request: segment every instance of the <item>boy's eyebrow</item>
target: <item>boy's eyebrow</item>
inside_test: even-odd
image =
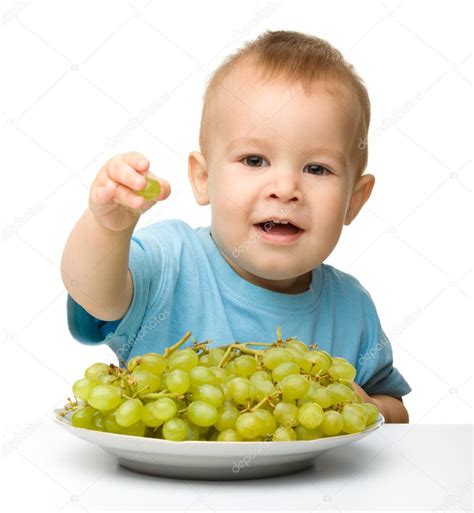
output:
[[[232,140],[226,147],[226,151],[230,151],[239,146],[239,145],[246,145],[264,146],[270,143],[266,139],[243,137]],[[339,151],[328,148],[322,147],[315,147],[310,150],[310,153],[316,153],[325,154],[333,158],[340,163],[345,170],[347,167],[347,163],[344,154]]]

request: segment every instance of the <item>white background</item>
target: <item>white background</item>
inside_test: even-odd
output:
[[[326,262],[357,277],[371,294],[393,348],[394,363],[414,389],[404,400],[412,423],[471,423],[472,415],[473,214],[471,65],[469,2],[341,2],[201,2],[91,2],[2,2],[0,13],[0,79],[1,215],[0,221],[1,267],[0,349],[2,356],[2,457],[10,458],[45,425],[52,409],[63,404],[74,382],[93,361],[114,361],[114,354],[107,346],[87,347],[72,339],[66,324],[66,293],[60,275],[60,258],[69,232],[86,207],[90,184],[103,163],[115,154],[131,150],[143,152],[151,161],[151,171],[170,182],[173,194],[142,217],[139,227],[167,218],[180,218],[194,227],[210,224],[210,209],[195,203],[187,175],[187,155],[198,148],[198,133],[204,88],[208,76],[228,54],[266,30],[299,30],[327,39],[347,57],[367,84],[373,107],[367,172],[377,176],[373,194],[353,224],[344,228],[339,244]]]

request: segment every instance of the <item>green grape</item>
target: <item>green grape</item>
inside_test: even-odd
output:
[[[293,357],[292,352],[285,348],[280,348],[272,348],[266,351],[263,356],[263,365],[267,368],[271,370],[275,369],[279,365],[286,362],[293,362]]]
[[[190,378],[187,372],[183,370],[179,369],[172,369],[166,377],[166,386],[169,391],[180,395],[186,393],[190,389],[191,383]]]
[[[344,424],[342,415],[338,412],[333,410],[329,410],[324,412],[323,420],[321,424],[321,429],[324,434],[328,436],[332,436],[337,435],[342,431]]]
[[[73,387],[72,387],[75,397],[83,401],[87,401],[92,391],[96,386],[100,385],[99,379],[95,378],[81,378],[73,384]]]
[[[122,392],[121,388],[111,385],[97,385],[91,392],[88,399],[88,403],[96,409],[105,411],[114,409],[119,406],[122,400]]]
[[[323,421],[324,413],[323,409],[316,403],[306,403],[301,406],[298,411],[298,420],[300,424],[304,427],[308,429],[314,429],[318,427]]]
[[[294,428],[298,440],[311,440],[321,438],[325,436],[320,427],[313,429],[308,429],[301,425],[299,425]]]
[[[344,406],[342,414],[343,420],[343,431],[346,433],[356,433],[360,432],[364,430],[366,426],[366,420],[364,414],[363,414],[355,408],[348,404]]]
[[[90,429],[92,419],[97,410],[88,405],[81,408],[76,410],[71,417],[71,424],[75,427],[87,429]]]
[[[161,378],[149,371],[137,368],[132,372],[132,376],[135,380],[136,384],[134,385],[139,396],[142,396],[156,391],[160,388],[161,382]]]
[[[147,353],[142,356],[139,363],[141,370],[145,370],[153,373],[159,375],[163,373],[167,367],[168,363],[166,358],[160,354],[154,353]]]
[[[208,353],[211,366],[217,366],[225,355],[225,350],[221,348],[211,348]]]
[[[229,407],[224,407],[218,410],[218,417],[215,423],[215,428],[219,431],[223,431],[234,428],[236,419],[237,419],[240,413],[238,409],[234,406],[227,406]]]
[[[122,434],[133,436],[143,437],[144,436],[146,431],[146,427],[143,423],[142,421],[137,422],[131,426],[122,428]]]
[[[168,397],[162,397],[151,403],[153,405],[150,408],[151,411],[156,418],[164,422],[172,418],[176,415],[177,411],[177,406],[176,402],[172,399]]]
[[[299,340],[295,339],[294,339],[287,344],[286,348],[291,350],[293,348],[297,349],[301,351],[306,352],[308,351],[308,346],[303,342]]]
[[[242,355],[234,359],[235,371],[239,376],[247,377],[251,375],[256,371],[257,367],[257,362],[254,358],[249,355]]]
[[[144,405],[141,415],[141,419],[144,425],[150,427],[158,427],[162,425],[163,421],[157,418],[153,413],[153,402]]]
[[[209,432],[211,428],[211,426],[197,426],[198,430],[200,434],[200,435],[205,434],[209,434]]]
[[[161,378],[151,372],[146,370],[141,370],[139,367],[132,371],[132,376],[136,382],[134,386],[139,396],[142,396],[156,391],[160,388],[161,382]]]
[[[189,374],[191,383],[193,386],[197,386],[205,384],[210,384],[212,385],[217,384],[218,380],[214,373],[208,368],[203,366],[196,366],[190,370]]]
[[[361,403],[361,406],[367,411],[368,415],[366,422],[366,425],[369,426],[373,424],[377,420],[379,413],[378,407],[371,403],[367,403],[363,402],[365,403]]]
[[[356,375],[356,368],[349,363],[345,363],[335,362],[328,370],[329,374],[335,379],[340,379],[353,380]]]
[[[295,346],[291,346],[287,349],[291,352],[293,356],[294,362],[298,364],[298,366],[306,372],[309,372],[311,368],[312,364],[308,359],[306,356],[306,353],[299,349]]]
[[[235,371],[235,363],[233,360],[226,364],[225,368],[229,375],[237,375]]]
[[[162,429],[163,437],[168,440],[175,441],[180,441],[185,440],[187,433],[187,427],[186,422],[179,418],[172,418],[164,423]]]
[[[317,390],[322,387],[321,385],[311,380],[309,382],[309,387],[307,393],[302,398],[298,400],[298,405],[300,406],[306,402],[317,402],[315,401]]]
[[[205,354],[199,357],[199,365],[202,366],[210,367],[211,363],[208,354]]]
[[[198,400],[199,401],[194,401],[188,406],[187,411],[187,415],[190,421],[198,426],[207,427],[213,425],[217,421],[218,417],[218,410],[213,406],[207,402]]]
[[[139,399],[135,398],[131,398],[123,402],[118,408],[116,412],[116,420],[118,424],[124,427],[129,427],[139,421],[141,418],[143,410],[143,404]]]
[[[205,440],[210,441],[217,441],[218,435],[221,433],[217,432],[214,432]]]
[[[117,381],[117,379],[114,375],[110,374],[104,374],[100,375],[96,378],[92,378],[98,380],[100,384],[111,384],[116,381]]]
[[[263,381],[267,381],[271,382],[271,376],[267,371],[263,370],[259,370],[255,372],[249,377],[250,382],[254,384],[255,385],[260,382]]]
[[[223,383],[227,384],[234,379],[240,376],[237,375],[232,373],[228,373],[226,377],[224,378]],[[227,371],[227,368],[226,369]]]
[[[259,418],[254,412],[250,412],[240,414],[235,423],[235,429],[238,434],[243,438],[251,439],[259,435],[263,428],[263,424]]]
[[[96,378],[101,375],[105,374],[109,374],[110,366],[104,363],[98,362],[100,363],[95,363],[88,367],[84,373],[84,377],[89,378]]]
[[[339,383],[331,383],[326,387],[328,391],[332,394],[334,402],[337,403],[345,401],[350,401],[353,397],[353,392],[350,388],[343,384]]]
[[[320,353],[326,357],[329,363],[329,368],[332,365],[333,361],[333,359],[331,355],[327,352],[323,350],[319,350]]]
[[[233,429],[227,429],[220,432],[217,437],[217,441],[234,442],[242,441],[242,437]]]
[[[278,403],[275,407],[274,412],[274,416],[277,422],[281,425],[287,427],[292,427],[298,425],[298,408],[294,403],[288,402],[283,401]]]
[[[254,384],[256,391],[255,393],[258,400],[262,400],[265,397],[270,395],[275,392],[275,385],[270,381],[265,380],[261,380],[261,381]]]
[[[270,411],[260,408],[256,410],[255,409],[254,413],[259,419],[261,423],[261,429],[259,435],[266,437],[270,436],[274,433],[277,428],[277,423],[274,416]]]
[[[124,430],[125,428],[119,424],[118,423],[116,417],[116,410],[109,412],[108,414],[104,416],[104,430],[107,432],[118,434],[124,434]]]
[[[220,389],[215,386],[207,384],[199,385],[196,390],[193,394],[193,400],[200,400],[205,401],[217,408],[221,406],[224,398],[224,396]]]
[[[252,397],[252,383],[248,379],[241,377],[236,377],[229,383],[229,387],[232,400],[239,404],[246,404]]]
[[[338,381],[339,383],[343,384],[349,388],[353,391],[355,391],[353,384],[354,386],[354,384],[352,380],[345,379],[343,378],[339,378]],[[354,394],[354,399],[355,397],[358,394]]]
[[[135,191],[139,196],[141,196],[146,200],[150,200],[154,199],[159,196],[161,191],[161,187],[160,182],[150,177],[146,177],[146,184],[143,190]]]
[[[226,369],[218,367],[210,367],[211,372],[218,378],[218,381],[222,381],[226,378],[228,374],[226,370]]]
[[[275,431],[272,436],[272,441],[277,442],[289,441],[293,441],[297,439],[295,431],[290,427],[286,427],[280,426]]]
[[[168,365],[170,369],[180,369],[189,372],[193,368],[197,366],[199,362],[199,358],[195,351],[190,348],[186,348],[188,349],[178,350],[171,354],[168,361]]]
[[[128,371],[132,372],[137,366],[139,366],[140,361],[141,357],[140,355],[137,355],[133,357],[128,361],[127,366]]]
[[[189,421],[185,421],[186,425],[186,436],[185,440],[191,441],[192,440],[199,440],[200,436],[200,433],[198,428],[196,425]]]
[[[309,389],[309,383],[307,379],[303,376],[299,374],[291,374],[284,377],[279,383],[283,396],[283,400],[299,399],[305,396]],[[273,371],[274,373],[278,368]]]
[[[344,406],[348,406],[348,408],[353,410],[363,415],[366,422],[368,418],[368,411],[363,407],[361,403],[348,403]]]
[[[320,387],[316,389],[312,395],[312,401],[317,403],[323,408],[328,408],[334,404],[335,404],[334,398],[332,393],[326,387]]]
[[[99,431],[104,431],[105,429],[105,418],[103,414],[99,412],[96,412],[92,417],[90,424],[90,428],[88,429]]]
[[[332,360],[324,352],[320,351],[312,351],[308,353],[307,358],[311,361],[313,365],[311,368],[310,373],[313,375],[317,375],[317,374],[328,370],[332,363]]]
[[[224,382],[222,384],[221,382],[218,386],[222,392],[224,397],[224,401],[228,400],[232,400],[231,399],[230,387],[228,383]]]
[[[299,374],[300,370],[299,365],[294,362],[285,362],[278,365],[272,372],[272,377],[273,381],[278,382],[286,376],[293,374]]]

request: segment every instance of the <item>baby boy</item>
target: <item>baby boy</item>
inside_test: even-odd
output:
[[[197,341],[209,340],[209,347],[240,341],[274,341],[276,326],[281,326],[284,338],[292,336],[351,362],[357,369],[354,387],[364,401],[375,404],[388,422],[408,422],[408,413],[401,398],[412,389],[394,365],[391,345],[382,328],[371,296],[356,278],[324,262],[337,245],[344,224],[349,226],[370,196],[375,180],[373,175],[363,174],[367,164],[367,136],[370,119],[370,103],[365,86],[350,64],[329,43],[313,36],[291,31],[268,31],[226,59],[210,78],[205,94],[200,131],[200,150],[189,153],[188,176],[198,205],[211,205],[211,226],[193,228],[180,219],[162,220],[133,232],[141,215],[159,201],[165,201],[171,193],[170,183],[150,173],[150,161],[136,151],[112,157],[99,171],[91,186],[88,206],[68,237],[62,259],[62,278],[68,292],[67,307],[69,330],[79,342],[92,345],[105,343],[123,360],[149,352],[160,352],[181,338],[188,329]],[[161,183],[161,194],[149,201],[136,193],[145,187],[146,177],[153,177]]]

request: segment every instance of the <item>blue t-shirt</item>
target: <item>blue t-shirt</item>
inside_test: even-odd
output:
[[[192,334],[182,347],[191,346],[194,339],[200,342],[209,340],[208,347],[248,341],[270,342],[276,339],[276,327],[280,325],[283,338],[295,337],[307,344],[315,344],[332,355],[345,358],[356,367],[357,373],[355,380],[369,395],[382,394],[398,397],[408,394],[412,389],[393,364],[392,347],[383,330],[371,296],[355,277],[323,263],[313,270],[309,289],[299,294],[288,294],[272,291],[251,283],[240,277],[222,256],[212,237],[209,227],[193,228],[182,220],[174,219],[158,222],[135,231],[131,238],[129,266],[133,282],[133,299],[124,317],[115,321],[102,321],[92,316],[68,295],[67,302],[68,327],[73,337],[83,344],[107,344],[117,356],[127,362],[131,357],[149,352],[159,352],[181,339],[188,329]]]

